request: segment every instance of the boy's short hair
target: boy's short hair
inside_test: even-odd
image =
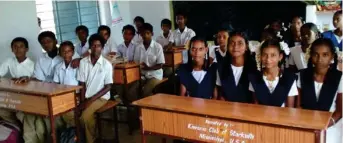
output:
[[[64,47],[62,46],[67,46],[71,47],[74,52],[74,46],[72,42],[70,41],[65,41],[60,44],[60,48]]]
[[[142,26],[143,31],[146,30],[147,30],[153,33],[153,26],[152,25],[148,23],[144,23]]]
[[[145,22],[144,18],[140,16],[136,16],[134,19],[134,22],[138,22],[145,23]]]
[[[43,31],[45,32],[41,32],[38,37],[39,44],[40,42],[41,44],[41,40],[46,37],[50,38],[54,40],[58,40],[56,38],[56,36],[53,32],[49,31]]]
[[[218,33],[219,32],[223,32],[221,31],[225,32],[230,33],[230,30],[228,28],[220,27],[217,32]]]
[[[91,46],[92,45],[94,41],[100,41],[100,42],[103,48],[105,44],[105,40],[102,38],[104,37],[102,37],[98,34],[95,34],[91,35],[88,41],[89,45],[90,48]]]
[[[168,25],[168,26],[170,29],[172,24],[171,21],[168,19],[163,19],[161,22],[161,28],[163,24]]]
[[[28,50],[29,47],[28,42],[25,38],[21,37],[17,37],[13,39],[11,43],[11,47],[15,44],[13,43],[20,42],[24,43],[26,49],[27,48]]]
[[[342,10],[339,10],[335,12],[334,15],[342,14]]]
[[[110,36],[111,34],[111,30],[108,26],[104,25],[100,25],[102,26],[99,26],[98,30],[98,34],[100,34],[100,31],[106,30],[109,34]]]
[[[175,16],[177,17],[178,16],[183,16],[186,20],[187,16],[186,13],[182,11],[178,11]]]
[[[129,25],[125,25],[122,30],[122,32],[123,34],[125,30],[129,30],[133,32],[133,35],[135,35],[136,31],[134,27],[132,25],[128,24]]]
[[[85,31],[87,34],[88,35],[89,34],[89,30],[86,26],[82,25],[80,25],[76,27],[75,32],[76,33],[81,30]]]

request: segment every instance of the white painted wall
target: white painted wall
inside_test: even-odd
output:
[[[334,29],[334,27],[332,21],[333,16],[334,12],[317,12],[317,9],[315,5],[307,5],[306,8],[306,22],[310,22],[315,23],[322,32],[323,32],[324,25],[329,25],[329,30]]]
[[[41,47],[37,39],[39,32],[38,21],[37,23],[36,8],[35,1],[0,1],[0,50],[1,48],[0,57],[0,61],[3,61],[9,57],[13,55],[11,51],[10,44],[12,40],[16,37],[23,37],[27,39],[29,43],[29,51],[28,56],[33,60],[42,53]]]

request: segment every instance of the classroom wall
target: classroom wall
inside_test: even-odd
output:
[[[0,57],[0,61],[2,61],[13,55],[10,48],[10,44],[12,40],[16,37],[20,36],[25,38],[28,40],[30,49],[28,55],[34,61],[38,55],[39,56],[42,52],[41,48],[37,40],[39,30],[36,13],[36,8],[35,1],[0,1],[0,50],[1,48]]]

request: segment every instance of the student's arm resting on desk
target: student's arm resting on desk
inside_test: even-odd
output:
[[[180,84],[180,94],[178,95],[183,96],[188,96],[186,94],[187,92],[186,87],[182,84]]]
[[[337,93],[337,96],[335,101],[334,101],[336,104],[336,110],[333,112],[332,117],[333,120],[330,120],[329,127],[330,127],[337,123],[342,117],[342,93]]]

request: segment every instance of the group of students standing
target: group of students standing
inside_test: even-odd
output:
[[[343,89],[342,64],[342,11],[337,11],[334,15],[333,22],[336,29],[332,31],[328,31],[321,34],[315,24],[311,23],[306,23],[291,27],[294,39],[288,41],[293,41],[294,46],[287,52],[283,43],[286,39],[281,40],[277,35],[279,32],[272,27],[265,29],[262,35],[261,43],[256,49],[254,53],[250,53],[249,42],[245,34],[241,32],[230,32],[220,29],[217,34],[217,43],[220,45],[214,49],[211,54],[207,44],[206,40],[198,36],[193,37],[190,42],[189,57],[188,63],[181,65],[178,70],[177,74],[180,80],[180,96],[184,96],[217,100],[246,103],[289,108],[298,108],[333,112],[329,125],[326,138],[327,143],[342,143],[342,95]],[[300,17],[296,17],[292,20],[297,21]]]
[[[248,39],[243,32],[230,32],[225,29],[218,30],[217,37],[218,46],[210,52],[206,39],[196,35],[194,31],[186,26],[187,18],[184,13],[176,13],[176,22],[179,28],[171,32],[171,21],[165,18],[161,22],[162,32],[153,40],[153,28],[151,24],[145,22],[143,18],[138,15],[134,20],[135,27],[131,25],[124,26],[122,30],[124,42],[118,45],[111,39],[111,31],[109,27],[103,25],[98,28],[98,32],[89,37],[88,27],[82,25],[77,27],[75,32],[79,40],[76,44],[69,41],[64,41],[57,48],[57,40],[54,32],[46,31],[39,33],[38,40],[45,52],[38,59],[35,63],[26,56],[29,47],[26,38],[18,37],[11,42],[11,49],[15,56],[4,61],[0,67],[0,76],[10,73],[15,83],[22,83],[34,80],[70,85],[80,85],[84,87],[78,92],[81,96],[79,108],[83,110],[80,119],[86,134],[86,142],[91,143],[95,142],[95,123],[94,112],[106,103],[109,98],[113,80],[113,65],[105,58],[116,55],[123,57],[140,64],[143,82],[143,97],[150,96],[154,88],[166,74],[167,69],[161,68],[165,62],[163,51],[173,48],[190,47],[183,52],[183,64],[178,67],[177,75],[180,80],[180,95],[185,96],[235,102],[251,103],[271,106],[300,108],[333,112],[326,138],[329,143],[340,142],[341,134],[342,100],[342,72],[338,70],[342,61],[337,59],[336,47],[342,48],[342,34],[341,11],[335,13],[334,20],[337,29],[330,33],[320,34],[314,23],[308,23],[295,26],[292,41],[300,42],[300,45],[294,42],[295,47],[291,49],[290,55],[286,55],[275,30],[268,28],[262,34],[261,44],[254,53],[250,52]],[[0,117],[5,120],[13,122],[20,121],[23,125],[23,136],[26,143],[42,143],[47,142],[47,136],[50,132],[48,119],[19,112],[15,113],[1,108]],[[64,115],[56,121],[56,128],[74,125],[74,116],[71,112]],[[331,39],[321,38],[321,35],[328,36]],[[138,94],[130,94],[127,96],[135,96]],[[299,61],[304,66],[298,66]],[[137,87],[132,83],[131,88]]]

